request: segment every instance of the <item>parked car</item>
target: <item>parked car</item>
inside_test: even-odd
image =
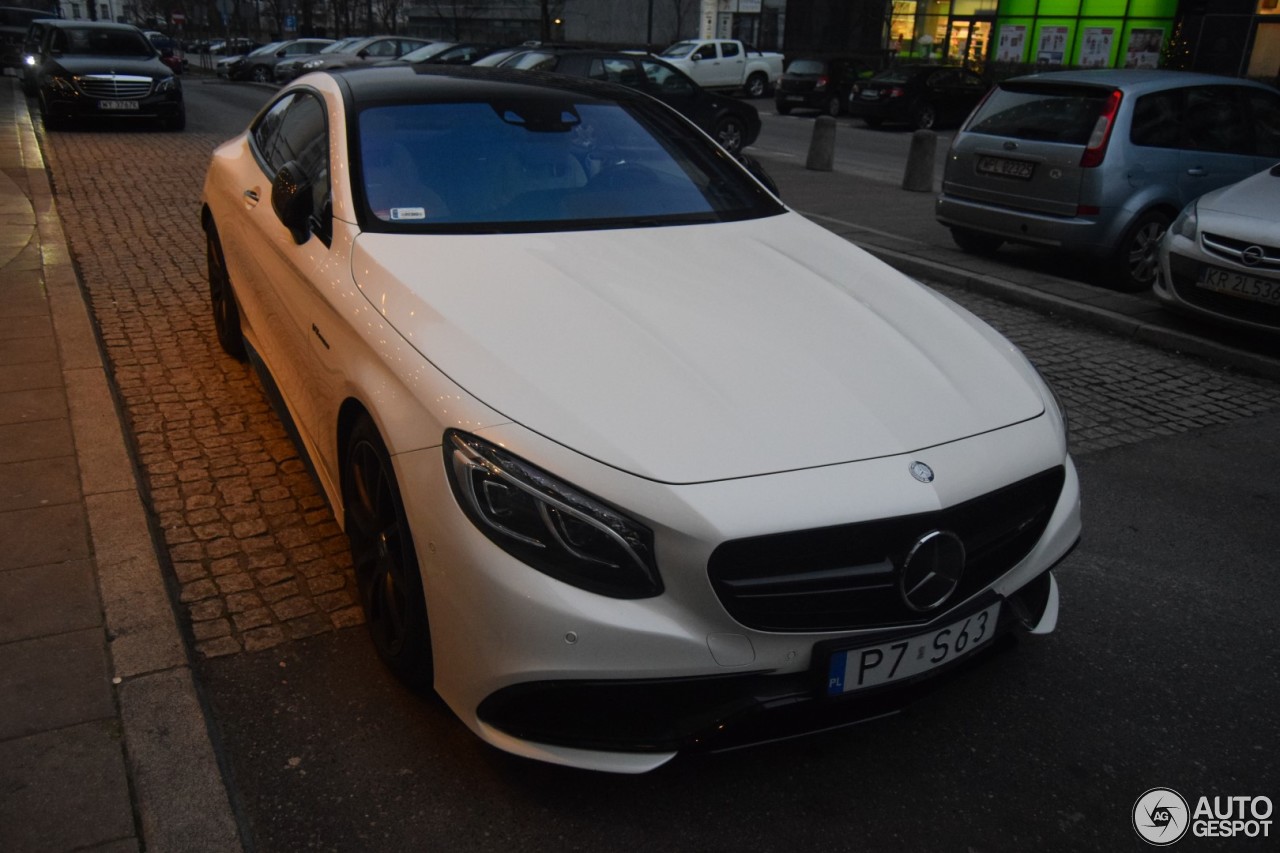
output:
[[[44,18],[55,17],[54,13],[43,10],[21,7],[0,6],[0,69],[9,68],[21,70],[23,66],[23,43],[31,22]]]
[[[186,70],[188,63],[185,56],[185,52],[178,41],[159,32],[147,31],[145,34],[160,54],[161,60],[177,74],[181,74]]]
[[[499,45],[480,43],[447,43],[437,42],[423,47],[404,55],[400,58],[409,64],[422,63],[456,65],[469,65],[480,59],[505,48]]]
[[[1155,295],[1165,306],[1221,324],[1280,336],[1280,164],[1235,184],[1208,193],[1186,206],[1162,237],[1159,253],[1159,272],[1154,289]]]
[[[398,36],[377,36],[343,41],[341,48],[327,49],[315,55],[291,61],[288,68],[282,68],[287,62],[283,60],[277,64],[275,78],[277,82],[286,82],[305,73],[346,67],[381,60],[397,58],[407,53],[432,43],[426,39]]]
[[[962,122],[987,93],[989,86],[978,74],[960,67],[929,65],[900,65],[880,72],[853,85],[848,103],[850,116],[861,119],[870,127],[878,127],[883,123],[905,124],[916,129],[928,129],[956,126]]]
[[[348,47],[360,41],[361,37],[348,37],[334,42],[313,53],[302,54],[282,59],[276,63],[273,73],[274,82],[283,84],[300,76],[302,64],[320,56],[343,51]]]
[[[218,60],[215,66],[217,77],[231,79],[233,70],[237,72],[244,68],[251,58],[261,56],[266,57],[274,53],[287,43],[282,41],[274,41],[240,54],[228,54]]]
[[[514,54],[498,65],[504,68],[545,71],[621,84],[655,97],[682,113],[733,154],[756,142],[762,123],[754,105],[726,95],[712,93],[702,88],[680,70],[657,58],[641,54],[596,51],[579,49],[534,48]]]
[[[990,252],[1009,240],[1099,259],[1109,284],[1123,290],[1145,290],[1155,282],[1159,238],[1179,211],[1201,194],[1237,181],[1280,161],[1280,91],[1242,79],[1160,70],[1057,71],[1002,81],[952,141],[936,210],[938,221],[950,228],[958,245],[967,251]]]
[[[101,118],[146,118],[156,120],[170,130],[181,130],[185,125],[185,108],[181,83],[171,68],[163,63],[158,52],[141,30],[129,25],[73,20],[59,20],[46,23],[34,70],[34,85],[46,129],[53,129],[72,119]]]
[[[333,43],[332,39],[305,38],[279,42],[254,51],[234,62],[228,62],[226,68],[228,77],[233,80],[251,80],[255,82],[273,82],[276,63],[292,57],[316,53],[324,47]]]
[[[847,112],[849,98],[854,84],[865,76],[870,76],[873,70],[866,61],[850,57],[819,56],[796,58],[788,64],[775,90],[775,108],[778,113],[785,115],[796,109],[813,109],[835,117]]]
[[[544,761],[614,772],[644,772],[685,750],[724,747],[880,714],[982,658],[1006,632],[1050,632],[1059,612],[1054,570],[1080,536],[1079,487],[1056,398],[1024,356],[976,317],[785,206],[683,117],[641,93],[591,80],[500,69],[417,65],[347,69],[301,78],[274,95],[246,131],[215,149],[202,193],[214,330],[228,355],[252,362],[286,414],[348,538],[373,649],[402,680],[433,688],[477,736],[503,750]],[[246,203],[245,187],[262,187],[259,203]]]

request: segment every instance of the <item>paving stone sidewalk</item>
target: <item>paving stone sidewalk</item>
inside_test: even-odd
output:
[[[69,253],[26,104],[14,77],[0,77],[0,528],[0,848],[9,853],[44,851],[239,851],[241,843],[163,576],[98,342]]]

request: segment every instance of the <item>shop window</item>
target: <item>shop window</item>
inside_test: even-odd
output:
[[[1280,23],[1260,24],[1257,29],[1253,46],[1249,61],[1248,76],[1263,79],[1270,82],[1280,76]]]

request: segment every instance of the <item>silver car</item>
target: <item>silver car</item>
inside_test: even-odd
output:
[[[1153,292],[1167,306],[1225,324],[1280,335],[1280,164],[1238,183],[1207,194],[1185,208],[1161,240],[1159,276]]]
[[[1238,181],[1280,160],[1280,91],[1248,80],[1173,71],[1137,70],[1089,70],[1046,73],[1011,79],[999,84],[976,109],[951,145],[936,211],[938,220],[951,229],[956,243],[967,252],[991,252],[1007,241],[1057,249],[1101,260],[1109,284],[1123,290],[1144,290],[1155,282],[1159,238],[1185,204],[1204,193]]]

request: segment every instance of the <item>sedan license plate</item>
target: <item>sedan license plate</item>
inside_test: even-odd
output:
[[[1254,277],[1238,272],[1212,267],[1207,267],[1202,270],[1199,280],[1195,283],[1203,289],[1256,301],[1271,305],[1280,305],[1280,280],[1271,280]]]
[[[135,111],[139,109],[139,102],[136,100],[99,100],[99,109],[106,111]]]
[[[982,611],[930,632],[893,642],[835,652],[829,660],[827,694],[833,696],[904,680],[944,665],[984,645],[994,636],[1001,604],[996,602]]]
[[[991,156],[980,156],[977,162],[977,169],[978,173],[1011,177],[1028,181],[1033,175],[1035,164],[1031,162]]]

